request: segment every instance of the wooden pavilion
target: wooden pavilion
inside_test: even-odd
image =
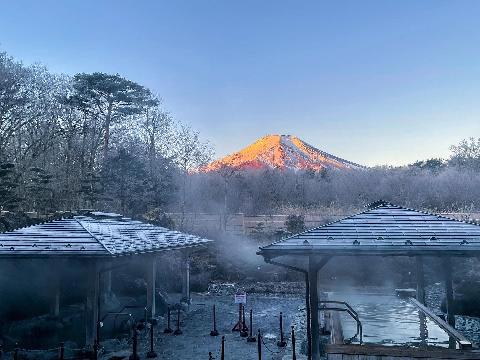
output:
[[[0,258],[17,259],[47,259],[54,266],[60,261],[79,261],[86,266],[78,268],[88,279],[89,287],[86,296],[86,345],[91,346],[98,340],[101,315],[99,311],[100,293],[111,291],[111,270],[121,266],[129,256],[142,256],[148,264],[147,279],[147,308],[150,316],[155,318],[156,312],[155,295],[157,267],[157,254],[169,250],[181,250],[185,256],[182,270],[184,279],[183,288],[184,297],[189,301],[189,269],[188,250],[203,245],[211,241],[197,236],[191,235],[130,219],[117,214],[90,212],[81,216],[74,216],[27,227],[0,234]],[[56,285],[53,308],[55,316],[59,314],[61,298],[60,287],[60,273],[57,279],[51,279]],[[102,276],[104,281],[100,281]]]
[[[464,222],[429,213],[402,207],[383,201],[378,201],[367,206],[366,211],[346,218],[281,240],[260,248],[258,254],[264,257],[265,262],[304,272],[306,281],[307,330],[309,343],[309,359],[319,360],[318,272],[335,256],[407,256],[416,258],[417,282],[417,300],[423,304],[425,300],[423,266],[423,257],[440,257],[444,262],[444,272],[447,312],[447,322],[454,327],[455,321],[452,307],[453,299],[451,257],[476,257],[480,255],[480,226],[474,223]]]

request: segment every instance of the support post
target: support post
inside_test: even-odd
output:
[[[319,351],[319,333],[318,302],[318,269],[315,265],[311,256],[309,259],[309,270],[308,274],[309,286],[309,298],[311,313],[311,336],[312,356],[312,360],[320,360]]]
[[[98,262],[95,260],[88,265],[87,288],[87,294],[85,314],[86,324],[86,338],[85,345],[88,347],[92,347],[99,338],[99,321],[100,317],[99,310],[99,266]]]
[[[106,270],[104,277],[105,277],[104,284],[105,292],[106,296],[110,296],[110,295],[112,292],[112,270],[108,270],[107,272]]]
[[[112,261],[107,261],[109,262],[105,263],[105,267],[111,270],[106,270],[102,275],[102,292],[103,304],[108,304],[110,300],[111,300],[113,295],[112,292]]]
[[[59,283],[55,290],[54,301],[53,316],[58,317],[59,317],[60,313],[60,297],[61,289],[60,291],[60,286]]]
[[[153,319],[156,315],[156,286],[157,264],[157,259],[154,255],[148,263],[147,268],[147,308],[149,312],[149,316]]]
[[[306,271],[305,274],[306,294],[305,298],[306,302],[306,321],[307,343],[307,359],[310,360],[312,359],[312,352],[311,331],[311,317],[310,296],[310,291],[309,280],[308,271]]]
[[[424,270],[424,266],[423,257],[419,256],[418,256],[414,259],[416,259],[416,279],[417,285],[416,298],[421,304],[425,305],[425,289]]]
[[[183,274],[182,295],[182,300],[188,304],[190,304],[191,300],[190,291],[190,260],[188,252],[185,252],[183,264],[184,265]]]
[[[319,335],[319,307],[318,300],[319,302],[318,285],[318,273],[327,263],[331,257],[325,256],[318,259],[313,256],[309,256],[308,267],[308,279],[309,301],[311,316],[310,324],[311,338],[311,360],[320,360]]]
[[[54,317],[58,318],[60,314],[60,309],[61,287],[61,272],[62,274],[61,267],[63,266],[63,262],[59,261],[53,261],[54,269],[51,274],[50,279],[51,279],[50,286],[50,292],[52,295],[50,306],[50,315]]]
[[[454,304],[453,288],[452,279],[452,270],[451,261],[449,257],[444,259],[445,283],[446,303],[447,317],[447,321],[450,326],[455,327]]]
[[[311,255],[306,258],[307,262],[307,270],[297,267],[273,260],[270,258],[265,258],[265,262],[275,265],[282,266],[289,269],[302,272],[305,276],[306,290],[305,298],[306,304],[307,340],[308,341],[307,356],[307,360],[312,360],[313,349],[312,340],[313,336],[312,331],[312,313],[313,313],[311,297],[311,284],[310,269],[316,269],[315,274],[315,283],[317,285],[318,275],[318,271],[324,266],[325,266],[332,257],[330,256],[324,256],[317,261]],[[316,311],[317,325],[318,323],[318,286],[315,285],[316,291]],[[317,352],[316,359],[319,359],[319,347],[317,347]],[[317,335],[317,342],[318,340],[318,333]],[[317,332],[319,331],[317,327]]]
[[[58,273],[54,275],[53,283],[54,281],[53,287],[54,287],[53,291],[53,295],[51,311],[51,315],[55,317],[59,317],[60,313],[60,306],[61,286],[60,273]]]

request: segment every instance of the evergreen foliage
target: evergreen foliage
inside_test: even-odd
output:
[[[8,163],[0,164],[0,210],[14,210],[19,206],[20,200],[15,191],[18,183],[14,164]]]

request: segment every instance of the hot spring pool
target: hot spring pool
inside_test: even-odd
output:
[[[332,292],[328,294],[330,300],[347,301],[358,314],[363,326],[363,342],[368,343],[386,345],[430,346],[449,347],[449,335],[435,323],[427,317],[413,304],[407,299],[403,299],[393,295],[371,294],[359,294]],[[354,336],[356,332],[356,323],[348,314],[341,312],[340,316],[342,323],[344,339],[348,339]],[[354,339],[351,343],[358,343],[360,339]]]

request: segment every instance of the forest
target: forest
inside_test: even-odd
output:
[[[192,127],[175,119],[164,106],[162,98],[151,90],[118,74],[80,73],[72,76],[52,73],[42,65],[27,65],[0,51],[0,210],[30,212],[46,215],[59,211],[82,209],[97,209],[116,212],[138,218],[145,217],[168,222],[169,226],[180,228],[181,224],[173,224],[165,214],[170,212],[191,213],[300,214],[328,209],[358,210],[368,203],[381,198],[401,205],[436,211],[476,211],[480,206],[480,139],[470,138],[451,146],[451,156],[447,159],[421,160],[403,167],[381,166],[357,170],[283,171],[272,169],[249,171],[227,168],[208,173],[196,170],[213,159],[213,147]]]

